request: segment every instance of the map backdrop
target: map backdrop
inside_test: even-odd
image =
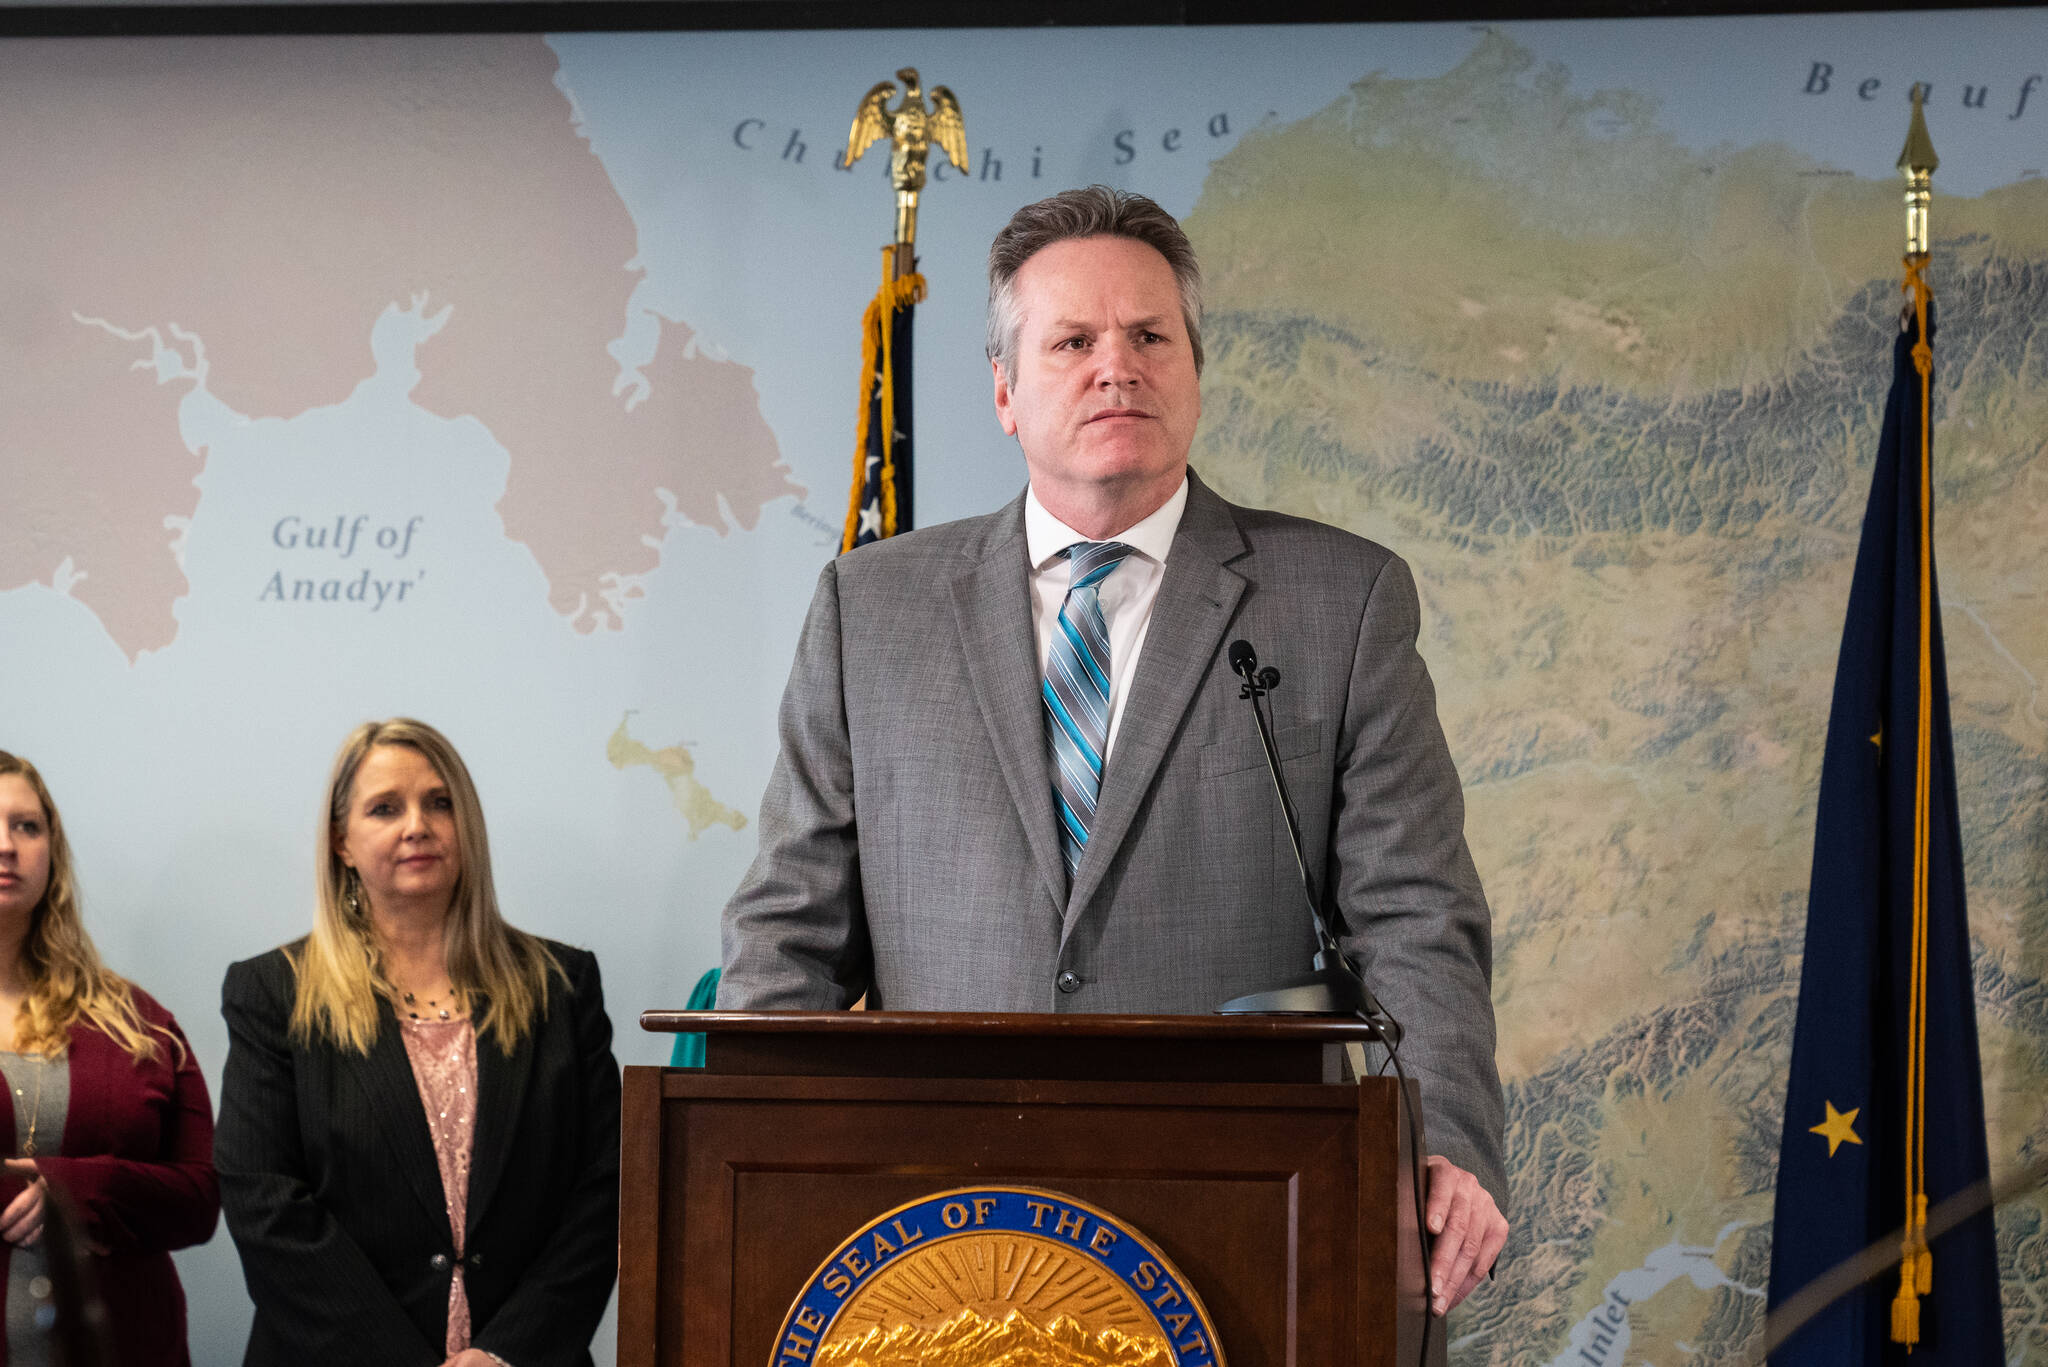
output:
[[[1335,28],[9,41],[0,48],[0,488],[0,742],[43,765],[75,834],[91,926],[105,954],[179,1014],[217,1087],[221,970],[306,928],[320,787],[334,746],[355,721],[404,711],[444,727],[479,777],[510,917],[599,953],[625,1063],[662,1059],[636,1012],[679,1003],[717,955],[717,912],[751,856],[777,701],[811,583],[837,538],[852,450],[859,318],[892,217],[882,162],[833,166],[858,94],[906,63],[962,98],[974,173],[936,175],[919,235],[933,297],[918,315],[919,520],[991,509],[1022,485],[1022,461],[992,420],[980,341],[982,252],[1025,199],[1091,180],[1143,189],[1186,218],[1211,280],[1205,418],[1193,459],[1227,496],[1318,516],[1392,544],[1417,568],[1424,634],[1493,906],[1516,1230],[1499,1277],[1452,1320],[1456,1364],[1738,1362],[1760,1324],[1773,1175],[1827,701],[1894,326],[1902,219],[1893,168],[1917,80],[1942,162],[1935,197],[1940,547],[1994,1168],[2031,1156],[2048,1126],[2048,447],[2048,13],[2038,11]],[[2011,1361],[2048,1363],[2048,1232],[2038,1197],[1998,1220]],[[250,1314],[226,1234],[182,1257],[199,1364],[236,1362]]]

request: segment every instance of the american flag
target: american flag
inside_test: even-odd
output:
[[[912,336],[915,305],[925,296],[923,276],[913,273],[885,282],[867,310],[863,322],[862,401],[848,514],[841,545],[842,553],[912,528]]]

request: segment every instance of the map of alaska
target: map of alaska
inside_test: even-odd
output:
[[[500,511],[508,536],[530,548],[546,576],[553,608],[585,630],[617,625],[624,583],[655,568],[668,521],[683,519],[717,531],[753,528],[767,502],[800,493],[760,412],[750,368],[703,355],[687,327],[667,319],[652,363],[626,375],[605,348],[623,333],[637,272],[637,229],[556,84],[557,58],[539,36],[414,38],[89,41],[10,44],[0,55],[0,182],[17,189],[0,198],[0,369],[9,379],[0,425],[17,507],[32,512],[0,546],[0,589],[45,582],[85,602],[128,656],[169,645],[178,628],[172,605],[187,589],[175,550],[204,458],[181,445],[176,408],[192,377],[160,378],[151,360],[159,344],[206,366],[205,386],[234,412],[285,418],[344,399],[373,369],[370,328],[385,308],[420,298],[447,323],[419,349],[415,403],[443,417],[476,417],[511,455]]]
[[[1424,608],[1421,641],[1467,795],[1467,832],[1494,911],[1493,966],[1515,1227],[1496,1282],[1476,1293],[1450,1325],[1453,1367],[1747,1361],[1762,1321],[1779,1132],[1803,933],[1817,781],[1848,584],[1898,329],[1901,217],[1897,179],[1849,174],[1778,144],[1687,148],[1646,90],[1577,91],[1570,73],[1495,31],[1440,77],[1366,76],[1310,118],[1260,127],[1214,164],[1188,225],[1208,280],[1203,422],[1191,459],[1226,496],[1330,520],[1391,545],[1414,565]],[[2048,182],[2024,179],[1973,198],[1936,195],[1934,252],[1938,551],[1994,1170],[2038,1146],[2048,1062],[2048,887],[2040,777],[2048,758],[2040,679],[2048,676],[2048,446]],[[1998,1224],[2009,1342],[2048,1347],[2048,1209],[2036,1195],[2008,1206]]]

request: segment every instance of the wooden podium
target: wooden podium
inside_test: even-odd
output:
[[[622,1367],[775,1367],[792,1303],[844,1241],[878,1217],[938,1192],[986,1185],[1055,1190],[1108,1214],[1163,1253],[1207,1307],[1219,1361],[1234,1367],[1386,1367],[1416,1363],[1425,1312],[1401,1088],[1391,1079],[1350,1080],[1345,1046],[1369,1038],[1358,1022],[1291,1017],[1169,1017],[875,1013],[654,1012],[642,1015],[644,1029],[707,1033],[705,1069],[625,1069],[617,1363]],[[1440,1323],[1430,1358],[1443,1360]]]

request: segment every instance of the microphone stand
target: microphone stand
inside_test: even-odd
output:
[[[1233,998],[1217,1009],[1223,1014],[1288,1014],[1357,1016],[1377,1027],[1389,1049],[1399,1046],[1402,1030],[1369,990],[1343,952],[1303,858],[1297,814],[1286,790],[1270,726],[1260,701],[1278,685],[1281,673],[1272,667],[1260,668],[1250,643],[1238,640],[1231,645],[1228,658],[1234,671],[1244,679],[1238,696],[1251,702],[1253,714],[1288,833],[1317,945],[1312,973],[1270,990]]]
[[[1269,723],[1259,701],[1281,682],[1278,669],[1259,666],[1253,646],[1241,638],[1230,645],[1227,656],[1232,670],[1243,679],[1239,697],[1249,700],[1287,829],[1318,948],[1313,960],[1314,972],[1273,989],[1234,998],[1216,1009],[1220,1014],[1282,1014],[1343,1016],[1364,1022],[1386,1052],[1406,1092],[1411,1085],[1398,1053],[1403,1030],[1375,997],[1342,950],[1302,854],[1298,817],[1287,793]],[[1434,1242],[1425,1218],[1424,1140],[1417,1108],[1403,1101],[1410,1138],[1411,1190],[1423,1279],[1424,1309],[1417,1361],[1429,1363],[1436,1319],[1427,1307],[1434,1294],[1433,1260]]]

